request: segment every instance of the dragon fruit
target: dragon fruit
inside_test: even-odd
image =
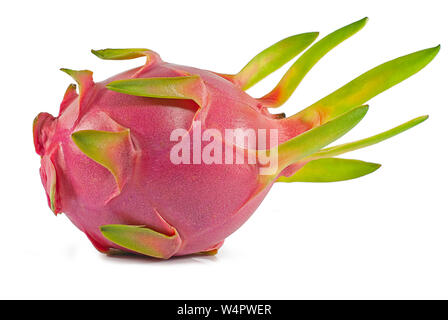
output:
[[[36,152],[41,156],[40,174],[51,210],[56,214],[64,212],[101,253],[116,249],[163,259],[195,253],[215,254],[226,238],[236,230],[251,216],[275,182],[328,182],[352,179],[374,172],[381,165],[358,160],[335,158],[335,156],[383,141],[426,120],[427,116],[419,117],[380,134],[354,142],[325,148],[356,125],[367,112],[368,106],[363,104],[371,98],[416,73],[429,63],[438,53],[440,46],[419,51],[385,63],[365,73],[334,92],[294,115],[287,117],[281,113],[271,113],[268,109],[278,107],[286,102],[306,74],[326,53],[362,28],[367,23],[365,18],[335,31],[314,44],[295,61],[274,89],[261,98],[252,98],[244,91],[307,49],[319,35],[315,32],[296,35],[282,40],[261,52],[236,74],[223,74],[164,62],[157,53],[147,49],[109,49],[92,51],[99,59],[120,60],[147,57],[143,66],[126,71],[101,82],[94,83],[91,71],[62,69],[76,81],[79,87],[79,94],[75,84],[70,84],[61,103],[58,118],[46,113],[40,113],[32,124]],[[254,145],[247,136],[242,139],[229,138],[223,133],[228,129],[253,130],[264,133],[264,146]],[[268,171],[266,159],[275,155],[276,165]],[[193,157],[187,151],[198,150],[197,139],[205,143]],[[201,151],[213,156],[210,162],[201,159]],[[245,161],[227,163],[227,157]],[[249,161],[254,154],[257,161]],[[226,161],[217,161],[225,155]]]

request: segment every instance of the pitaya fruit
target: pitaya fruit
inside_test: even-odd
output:
[[[427,65],[438,53],[440,46],[416,52],[385,63],[369,71],[305,109],[290,117],[280,114],[271,114],[268,108],[276,108],[287,100],[307,73],[327,52],[362,28],[366,22],[366,18],[341,28],[320,40],[299,57],[272,91],[261,98],[254,99],[244,91],[305,50],[317,37],[319,33],[304,33],[287,38],[262,51],[234,76],[163,62],[156,52],[146,49],[105,49],[91,52],[104,60],[119,60],[147,57],[144,66],[126,71],[102,82],[94,83],[91,71],[62,69],[78,82],[79,94],[74,84],[70,84],[62,101],[58,118],[43,112],[36,117],[33,127],[35,150],[41,157],[41,176],[51,210],[56,214],[64,212],[77,227],[84,232],[98,250],[104,253],[113,248],[163,259],[195,253],[216,253],[223,241],[249,218],[275,182],[326,182],[353,179],[375,171],[379,164],[333,157],[343,153],[368,146],[389,138],[426,120],[427,116],[419,117],[390,130],[362,140],[322,149],[346,133],[362,119],[368,108],[364,103],[376,95],[409,77]],[[264,146],[254,145],[248,137],[225,136],[226,129],[255,130],[264,134]],[[268,172],[266,158],[278,155],[276,167]],[[207,152],[211,158],[207,162],[200,157]],[[198,147],[198,139],[210,142]],[[234,163],[237,157],[245,161]],[[249,162],[254,154],[257,161]],[[225,154],[226,160],[219,161]]]

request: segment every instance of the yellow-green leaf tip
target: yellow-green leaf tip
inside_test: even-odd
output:
[[[116,132],[89,130],[83,130],[72,133],[71,138],[81,152],[91,159],[109,170],[116,180],[118,188],[121,192],[122,188],[131,168],[132,154],[134,153],[130,139],[130,129],[126,129],[122,131]]]
[[[181,240],[177,232],[173,227],[174,235],[165,235],[149,228],[142,226],[122,225],[116,224],[118,225],[106,225],[100,226],[100,230],[104,237],[110,241],[122,247],[137,253],[157,258],[168,259],[177,252],[181,244]]]
[[[200,107],[203,103],[204,85],[199,75],[192,75],[191,76],[171,77],[142,78],[136,79],[130,79],[113,81],[106,85],[107,89],[121,93],[138,96],[158,98],[179,99],[190,99],[195,101]]]
[[[107,60],[125,60],[132,59],[145,56],[151,50],[149,50],[145,48],[130,48],[126,49],[106,49],[96,50],[92,49],[91,52],[96,56],[102,59]]]
[[[364,24],[364,25],[368,22],[369,18],[368,17],[364,17],[364,18],[359,20],[359,22],[365,23]]]
[[[424,115],[422,116],[415,119],[418,123],[420,123],[426,121],[429,117],[429,115]]]
[[[422,50],[422,52],[426,52],[427,56],[431,59],[427,62],[429,63],[439,52],[441,48],[441,44],[437,45],[437,46]]]
[[[71,76],[74,72],[74,70],[66,68],[60,68],[59,70]]]
[[[334,158],[322,158],[324,159],[319,159],[308,162],[306,165],[293,175],[289,177],[281,177],[276,181],[289,183],[294,182],[335,182],[349,180],[361,177],[369,174],[379,169],[381,165],[376,163],[366,162],[358,160]]]

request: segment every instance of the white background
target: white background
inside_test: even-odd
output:
[[[446,1],[130,1],[24,1],[2,2],[0,10],[1,44],[0,74],[1,106],[1,143],[0,298],[192,298],[306,298],[448,298],[448,229],[446,152],[448,107],[446,98],[448,63]],[[375,174],[351,181],[326,184],[277,184],[251,219],[228,239],[218,255],[213,257],[185,257],[164,261],[133,257],[108,257],[97,252],[82,233],[62,215],[55,218],[48,207],[38,172],[39,160],[32,143],[32,120],[38,112],[45,111],[56,114],[63,94],[71,79],[57,69],[61,67],[94,70],[94,80],[101,80],[117,72],[139,65],[142,61],[101,61],[89,52],[90,48],[125,47],[147,47],[159,52],[164,60],[224,72],[236,72],[256,53],[286,36],[309,31],[321,31],[321,36],[368,15],[370,20],[364,29],[335,49],[315,66],[283,109],[289,115],[319,99],[372,67],[396,57],[442,43],[442,50],[432,63],[418,74],[370,101],[370,111],[360,125],[341,140],[347,141],[371,135],[423,114],[430,114],[429,120],[415,128],[386,142],[345,156],[384,164]],[[249,91],[257,97],[270,90],[286,69],[283,68]]]

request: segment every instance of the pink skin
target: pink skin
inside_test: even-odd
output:
[[[106,239],[100,231],[99,226],[111,224],[142,225],[164,234],[173,235],[172,225],[178,232],[182,241],[180,248],[174,255],[183,255],[212,250],[220,246],[223,240],[237,229],[250,217],[272,186],[272,181],[265,186],[260,183],[258,165],[240,164],[228,165],[208,164],[172,164],[169,157],[172,146],[178,142],[170,142],[170,133],[177,128],[189,129],[197,111],[196,119],[201,120],[202,130],[213,128],[219,130],[241,128],[279,129],[279,144],[309,129],[309,126],[289,119],[276,119],[258,102],[229,81],[211,72],[157,61],[149,67],[130,70],[94,85],[88,89],[79,109],[79,98],[71,92],[62,103],[60,115],[56,118],[46,113],[39,114],[34,127],[36,153],[42,156],[42,179],[49,198],[51,193],[49,180],[56,176],[55,213],[64,212],[77,227],[84,232],[99,251],[106,251],[110,248],[127,250]],[[139,78],[164,77],[176,77],[194,74],[199,75],[205,84],[208,96],[207,103],[200,108],[191,100],[161,99],[132,96],[109,90],[104,86],[112,81],[134,77],[137,71]],[[81,130],[119,131],[129,127],[132,141],[136,150],[135,154],[129,153],[123,161],[127,176],[121,192],[117,192],[117,184],[111,172],[85,155],[75,144],[71,137],[72,133]],[[295,172],[297,168],[289,168],[288,174]]]

